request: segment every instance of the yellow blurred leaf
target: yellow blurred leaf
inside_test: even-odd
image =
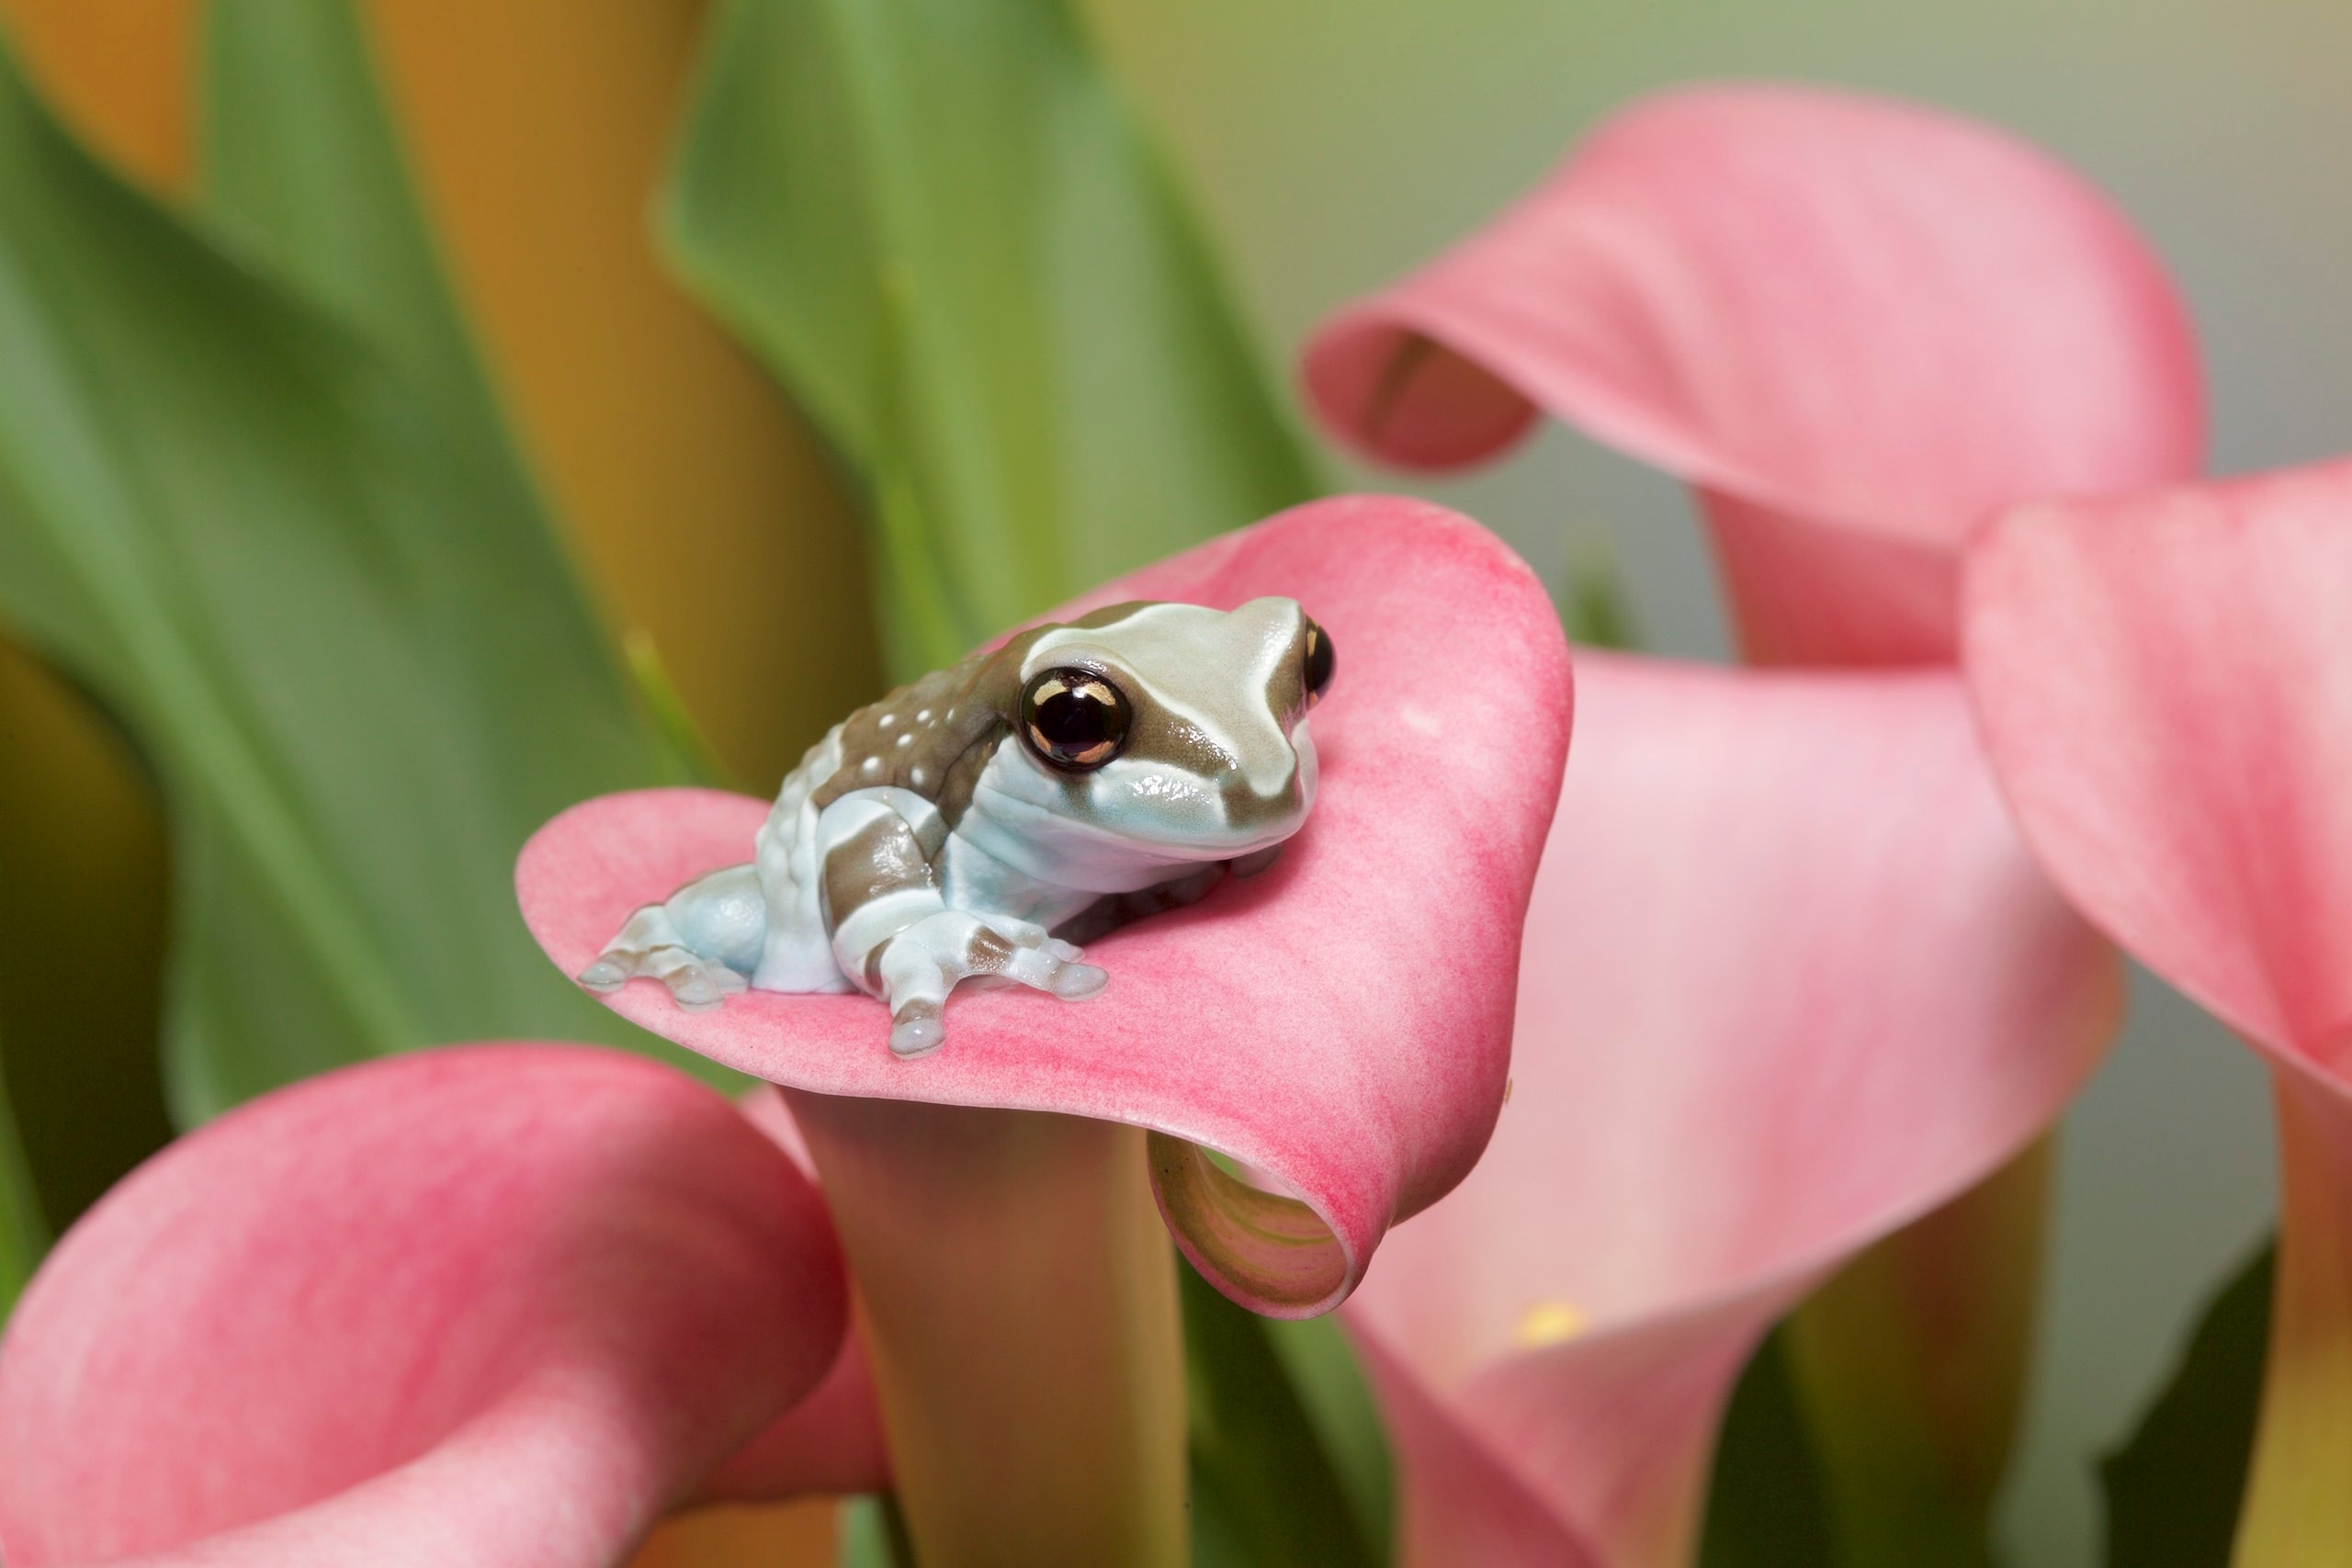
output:
[[[192,172],[189,99],[198,0],[0,0],[0,14],[34,79],[71,127],[124,174],[161,195],[186,187]]]
[[[836,1546],[835,1504],[828,1499],[811,1499],[780,1506],[712,1507],[673,1518],[656,1529],[631,1561],[628,1568],[832,1568]]]

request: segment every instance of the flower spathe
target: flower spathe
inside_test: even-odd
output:
[[[1450,468],[1494,456],[1546,412],[1698,486],[1747,651],[1757,662],[1947,663],[1953,658],[1960,547],[1993,508],[2035,497],[2146,485],[2191,476],[2200,461],[2202,413],[2195,346],[2187,316],[2155,257],[2104,197],[2049,156],[1989,127],[1911,105],[1856,94],[1760,84],[1693,87],[1640,102],[1605,123],[1521,204],[1413,276],[1334,317],[1306,351],[1304,384],[1325,427],[1371,457],[1412,467]]]
[[[2112,952],[2054,895],[2015,835],[1978,751],[1960,681],[1949,672],[1764,675],[1595,654],[1579,658],[1578,739],[1527,921],[1511,1099],[1482,1164],[1446,1202],[1390,1237],[1387,1258],[1346,1310],[1391,1419],[1403,1477],[1406,1562],[1464,1562],[1481,1530],[1480,1563],[1560,1562],[1566,1541],[1609,1568],[1682,1562],[1724,1399],[1758,1336],[1837,1263],[1984,1176],[2041,1131],[2096,1065],[2120,1003]],[[1514,1543],[1490,1539],[1506,1517],[1521,1520]]]
[[[1487,533],[1444,509],[1403,499],[1356,496],[1300,507],[1100,589],[1056,615],[1144,597],[1228,607],[1266,593],[1296,597],[1344,649],[1345,671],[1311,718],[1322,772],[1315,812],[1272,872],[1222,887],[1201,905],[1140,921],[1089,946],[1112,977],[1104,994],[1078,1006],[1007,991],[958,994],[947,1048],[917,1062],[890,1055],[875,1002],[864,997],[745,992],[707,1013],[682,1012],[657,985],[630,985],[608,999],[624,1016],[729,1066],[809,1094],[1057,1112],[1154,1130],[1153,1182],[1175,1237],[1210,1280],[1255,1310],[1295,1316],[1327,1310],[1353,1290],[1387,1226],[1450,1190],[1477,1159],[1502,1100],[1522,913],[1562,774],[1571,702],[1565,645],[1548,599],[1529,570]],[[531,840],[517,873],[525,916],[558,966],[576,974],[632,908],[714,867],[744,860],[767,803],[717,792],[673,790],[606,797],[564,814]],[[1220,1150],[1276,1179],[1305,1205],[1251,1192],[1207,1164],[1198,1147]]]
[[[260,1099],[177,1142],[122,1183],[63,1239],[28,1291],[0,1346],[0,1546],[12,1568],[101,1562],[251,1567],[436,1562],[495,1568],[603,1568],[840,1362],[847,1299],[840,1256],[816,1191],[776,1146],[722,1098],[670,1069],[609,1051],[561,1044],[451,1047],[344,1069]],[[760,1485],[791,1489],[774,1444]]]
[[[1965,662],[1991,757],[2027,837],[2061,887],[2116,941],[2230,1024],[2270,1059],[2278,1087],[2283,1171],[2282,1235],[2265,1410],[2234,1560],[2245,1568],[2343,1560],[2352,1550],[2352,461],[2226,482],[2026,507],[2002,517],[1971,552]]]

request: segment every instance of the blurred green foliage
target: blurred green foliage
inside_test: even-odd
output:
[[[1339,1325],[1330,1319],[1283,1323],[1261,1318],[1227,1300],[1188,1266],[1180,1266],[1187,1360],[1196,1568],[1374,1568],[1390,1561],[1392,1479],[1378,1414]]]
[[[188,1122],[278,1084],[375,1053],[468,1038],[544,1035],[647,1043],[548,968],[514,916],[512,857],[539,821],[585,795],[684,776],[639,710],[488,409],[431,350],[431,312],[342,322],[321,313],[344,299],[317,279],[336,266],[288,240],[304,208],[289,183],[241,209],[244,248],[225,248],[124,186],[58,130],[10,62],[0,68],[0,609],[16,635],[69,671],[118,714],[164,781],[174,834],[175,901],[165,1047],[173,1107]],[[243,107],[321,161],[370,141],[352,121],[381,117],[363,66],[311,27],[311,51],[277,66],[334,87]],[[309,183],[348,202],[397,170],[353,157]],[[404,190],[378,189],[381,231],[414,222]]]
[[[839,1568],[916,1568],[912,1545],[906,1521],[893,1495],[886,1495],[848,1499],[841,1506],[839,1517],[840,1532],[836,1558]]]
[[[976,643],[1084,588],[1306,498],[1317,489],[1313,467],[1238,324],[1215,265],[1158,158],[1058,0],[733,0],[717,21],[665,209],[666,245],[683,276],[796,393],[866,488],[884,626],[894,671],[903,679],[953,661]]]
[[[1606,534],[1595,529],[1571,528],[1567,533],[1565,576],[1553,592],[1567,637],[1577,645],[1622,651],[1639,650],[1642,641],[1620,569]]]
[[[2170,1382],[2158,1394],[2129,1442],[2100,1463],[2107,1509],[2106,1568],[2222,1568],[2229,1562],[2256,1435],[2267,1345],[2276,1258],[2276,1242],[2266,1242],[2213,1299],[2194,1332]]]
[[[0,1320],[4,1320],[47,1245],[47,1232],[17,1138],[17,1124],[6,1091],[6,1076],[0,1076]]]
[[[500,508],[508,533],[552,540],[551,523],[524,474],[436,255],[377,80],[353,0],[208,0],[198,96],[203,213],[240,253],[398,368],[411,392],[443,416],[436,433]],[[533,561],[546,572],[539,595],[571,605],[579,591],[556,551]]]
[[[120,1178],[171,1138],[157,1052],[169,887],[167,844],[156,786],[126,735],[93,700],[13,644],[0,643],[0,1056],[26,1168],[51,1234],[60,1234]],[[103,932],[104,942],[60,941],[59,932]]]
[[[1818,1455],[1790,1368],[1784,1326],[1768,1334],[1752,1355],[1731,1395],[1718,1438],[1698,1557],[1699,1568],[1825,1568],[1839,1562]]]

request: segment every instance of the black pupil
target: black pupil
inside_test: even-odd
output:
[[[1047,760],[1065,768],[1098,767],[1116,755],[1128,728],[1129,711],[1123,694],[1107,680],[1087,670],[1051,671],[1032,683],[1025,720],[1031,745]]]
[[[1329,634],[1317,624],[1310,622],[1306,629],[1305,669],[1306,686],[1310,702],[1319,699],[1330,684],[1335,671],[1335,653]]]

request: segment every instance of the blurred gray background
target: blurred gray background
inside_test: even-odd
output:
[[[1909,4],[1788,0],[1773,5],[1657,0],[1086,0],[1099,36],[1160,128],[1238,270],[1244,305],[1279,350],[1293,350],[1321,313],[1422,261],[1525,190],[1596,119],[1634,96],[1693,77],[1768,76],[1871,87],[1977,115],[2036,140],[2086,172],[2133,216],[2176,271],[2199,322],[2210,377],[2215,469],[2229,472],[2314,459],[2352,446],[2352,6],[2325,0],[1943,0]],[[2098,1561],[2100,1524],[2095,1459],[2131,1431],[2205,1300],[2272,1222],[2274,1173],[2265,1078],[2252,1056],[2192,1006],[2140,975],[2126,1037],[2067,1120],[2040,1357],[2023,1444],[2002,1512],[2003,1543],[2015,1568],[2073,1568]],[[1432,485],[1359,468],[1351,483],[1428,493],[1495,526],[1557,584],[1568,549],[1604,539],[1622,566],[1645,643],[1657,651],[1720,660],[1725,648],[1710,566],[1679,486],[1554,427],[1504,465],[1471,481]]]

